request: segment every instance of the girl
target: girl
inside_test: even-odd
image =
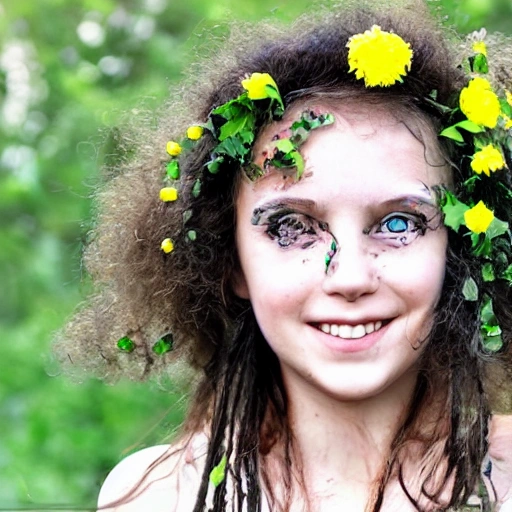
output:
[[[127,458],[114,469],[100,492],[99,509],[113,511],[331,511],[459,510],[468,507],[508,510],[512,496],[512,421],[503,414],[511,408],[511,318],[508,307],[512,269],[509,222],[512,214],[511,153],[512,106],[509,41],[475,36],[465,44],[448,43],[442,30],[431,19],[423,5],[338,8],[304,17],[286,31],[260,24],[250,39],[246,27],[220,56],[184,87],[153,134],[142,137],[137,156],[118,170],[99,195],[99,221],[85,259],[99,291],[68,326],[63,353],[72,361],[83,359],[104,373],[131,371],[143,378],[177,361],[187,360],[200,375],[182,435],[173,445],[148,448]]]

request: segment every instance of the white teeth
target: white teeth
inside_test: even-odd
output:
[[[352,332],[352,336],[350,336],[354,339],[361,338],[366,335],[365,326],[361,324],[354,327],[353,326]]]
[[[338,336],[342,338],[349,339],[353,338],[352,337],[352,330],[353,330],[352,326],[348,325],[341,325],[339,331]]]
[[[325,333],[329,334],[330,332],[330,328],[329,324],[325,324],[325,323],[320,325],[320,329]]]
[[[322,332],[345,339],[358,339],[379,330],[382,326],[382,321],[371,322],[364,324],[360,324],[353,326],[344,324],[343,325],[322,323],[319,327]]]

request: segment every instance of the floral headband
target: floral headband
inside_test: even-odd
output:
[[[448,123],[439,135],[451,139],[458,148],[461,169],[468,175],[457,195],[442,187],[440,203],[445,225],[467,238],[472,253],[481,265],[481,282],[486,283],[501,279],[512,285],[512,261],[511,234],[508,224],[495,217],[493,207],[505,201],[512,205],[512,192],[505,154],[512,151],[512,95],[508,90],[499,96],[485,76],[488,72],[487,51],[483,40],[473,43],[473,53],[468,62],[469,81],[460,93],[458,106],[450,107],[437,103],[435,90],[425,99],[440,111]],[[213,138],[214,145],[209,160],[196,177],[192,189],[192,196],[196,198],[200,195],[204,173],[216,174],[228,166],[235,165],[242,168],[248,177],[253,180],[265,173],[267,167],[294,168],[299,180],[305,167],[299,149],[312,130],[335,122],[332,115],[305,112],[290,127],[290,137],[277,140],[261,168],[252,162],[252,151],[257,129],[264,124],[281,119],[284,112],[284,105],[276,83],[268,73],[254,73],[240,82],[245,91],[237,97],[213,109],[204,124],[190,125],[183,140],[168,142],[166,150],[171,159],[166,167],[164,186],[160,191],[160,200],[169,204],[178,199],[179,193],[176,183],[180,177],[180,157],[195,146],[206,134]],[[410,45],[395,33],[383,31],[375,24],[371,29],[351,37],[347,43],[349,72],[364,81],[365,87],[389,87],[403,82],[412,66],[414,53]],[[460,290],[467,301],[480,301],[481,334],[484,348],[491,353],[502,348],[501,330],[494,314],[492,300],[488,293],[481,294],[476,280],[469,276]],[[172,336],[168,335],[156,342],[153,348],[155,353],[163,354],[172,349]],[[126,335],[117,342],[120,349],[129,352],[135,349],[135,343]],[[168,237],[161,242],[161,250],[168,256],[174,249],[174,240]],[[188,241],[195,241],[198,235],[194,230],[185,231]],[[336,247],[333,246],[325,258],[328,266]],[[184,225],[192,212],[184,213]]]

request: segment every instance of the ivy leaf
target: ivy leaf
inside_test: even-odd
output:
[[[441,208],[444,214],[444,224],[451,228],[456,232],[458,232],[459,227],[465,223],[464,218],[464,213],[471,208],[457,199],[451,192],[444,190],[444,195]]]
[[[252,125],[247,129],[252,130],[253,120],[252,115],[244,115],[246,116],[235,117],[226,122],[221,128],[218,139],[222,141],[229,137],[233,136],[245,129],[247,125]]]
[[[440,136],[444,136],[445,137],[456,141],[460,143],[463,143],[464,141],[463,137],[457,129],[455,125],[446,128],[440,132]]]
[[[283,138],[285,139],[281,139],[276,142],[275,147],[280,151],[286,154],[294,150],[295,149],[295,145],[291,142],[289,138]]]
[[[508,223],[500,220],[496,218],[494,218],[491,223],[487,229],[486,233],[486,237],[487,237],[491,240],[506,233],[509,228]]]
[[[473,301],[473,302],[478,300],[478,287],[476,283],[473,278],[470,277],[465,280],[462,291],[464,298],[468,301]]]
[[[495,275],[492,264],[490,262],[486,262],[482,267],[482,277],[485,282],[491,282],[495,280]]]
[[[471,237],[472,243],[473,254],[477,256],[490,256],[492,248],[491,240],[488,236],[480,234],[475,233],[471,233]]]
[[[217,156],[217,157],[207,164],[208,171],[212,174],[215,174],[219,172],[221,164],[224,162],[224,157],[220,156]]]
[[[166,170],[166,174],[167,178],[174,180],[175,180],[179,179],[180,173],[179,165],[177,161],[173,160],[167,164]]]
[[[469,58],[471,69],[473,72],[481,74],[487,74],[489,70],[488,66],[488,62],[486,57],[483,53],[479,53],[474,56]]]
[[[210,473],[209,478],[210,483],[215,487],[217,487],[224,481],[226,469],[227,458],[224,454],[218,465],[213,468]]]
[[[273,112],[275,116],[279,116],[283,114],[284,112],[284,107],[280,93],[272,86],[270,85],[266,85],[265,90],[269,98],[276,101],[278,106],[274,106]]]
[[[201,179],[196,179],[196,180],[193,186],[191,193],[194,198],[196,198],[200,195],[201,187]]]
[[[510,284],[512,284],[512,264],[511,264],[504,270],[500,276],[502,278],[508,281],[509,281]]]
[[[296,179],[300,179],[304,171],[304,161],[302,155],[298,152],[300,151],[292,151],[291,155],[294,161],[297,172],[296,173]]]
[[[453,125],[457,128],[463,129],[469,132],[474,134],[481,133],[485,131],[483,127],[469,120],[465,120]]]
[[[488,351],[493,352],[500,350],[503,344],[502,337],[501,338],[502,331],[496,318],[493,309],[492,299],[488,296],[486,296],[480,313],[481,323],[481,331],[484,348]]]
[[[511,117],[512,117],[512,105],[509,104],[506,98],[500,98],[500,102],[501,110],[506,116]]]

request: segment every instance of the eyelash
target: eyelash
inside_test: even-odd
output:
[[[320,232],[327,232],[327,224],[320,222],[306,214],[286,210],[281,212],[276,212],[268,217],[267,226],[265,232],[271,240],[277,240],[278,245],[283,248],[287,248],[292,246],[298,242],[303,236],[309,239],[302,243],[301,248],[304,249],[312,246],[319,238]]]
[[[286,249],[294,245],[304,237],[309,238],[300,245],[304,249],[310,247],[321,238],[321,232],[328,232],[328,223],[321,222],[306,214],[286,209],[269,215],[267,219],[265,232],[271,240],[276,240],[279,246]],[[419,213],[393,212],[381,219],[376,225],[364,230],[365,234],[390,243],[398,247],[408,245],[418,237],[424,235],[428,226],[428,221],[425,215]],[[393,231],[392,223],[402,222],[403,230],[399,231]]]
[[[428,226],[428,222],[426,216],[422,214],[416,214],[400,212],[393,212],[382,219],[375,227],[368,230],[368,234],[375,235],[377,238],[387,240],[400,245],[408,245],[419,236],[424,235]],[[401,222],[400,226],[404,226],[403,230],[392,231],[391,222]]]

